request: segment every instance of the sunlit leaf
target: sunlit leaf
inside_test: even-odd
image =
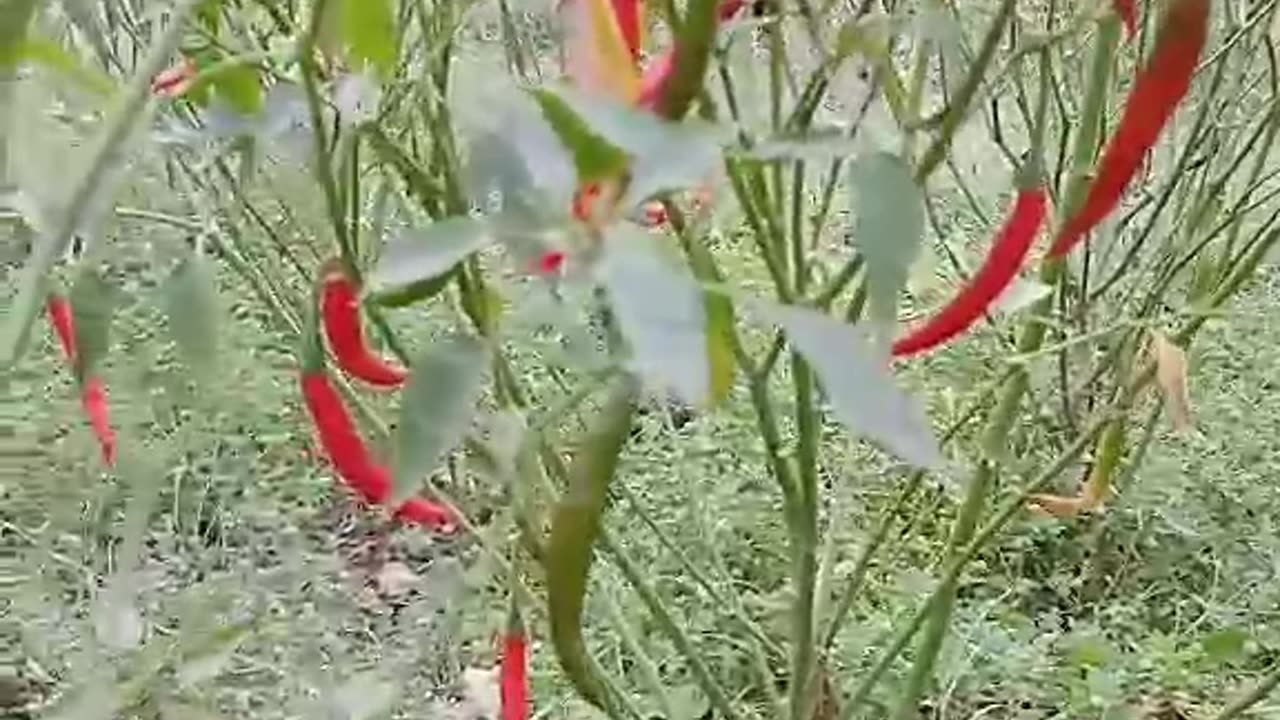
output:
[[[217,96],[223,100],[236,111],[244,115],[254,115],[263,108],[263,91],[258,69],[251,64],[239,64],[219,70],[211,82]]]
[[[181,262],[169,278],[164,288],[165,304],[169,327],[183,361],[202,379],[212,378],[218,366],[218,343],[220,311],[214,265],[202,255],[192,255]]]
[[[1176,430],[1185,432],[1193,429],[1192,410],[1188,385],[1188,365],[1184,350],[1173,343],[1168,337],[1158,330],[1153,330],[1151,350],[1156,366],[1156,380],[1161,389],[1170,419]]]
[[[489,225],[483,221],[468,217],[455,217],[433,223],[424,228],[408,230],[385,244],[376,266],[368,278],[369,291],[377,294],[441,276],[448,272],[458,263],[471,254],[493,243],[495,238]]]
[[[393,74],[396,66],[398,53],[393,3],[389,0],[339,0],[342,4],[341,23],[344,41],[353,59],[374,69],[382,79],[388,78]]]
[[[891,323],[895,320],[898,296],[907,279],[910,266],[918,254],[923,236],[924,220],[923,198],[909,168],[898,156],[883,152],[877,152],[858,159],[851,171],[854,197],[853,201],[855,216],[854,240],[857,250],[865,257],[868,294],[871,316],[881,323]]]
[[[628,228],[619,230],[608,239],[604,267],[604,282],[610,297],[613,314],[632,351],[631,362],[642,377],[690,404],[706,403],[711,396],[707,324],[702,290],[686,267],[664,261],[651,240],[643,233]]]
[[[629,379],[621,378],[615,382],[609,399],[598,416],[587,427],[592,429],[580,445],[570,468],[568,486],[554,509],[547,546],[546,580],[552,643],[566,676],[582,696],[598,706],[602,706],[605,691],[595,662],[588,653],[583,637],[583,610],[594,545],[600,533],[611,482],[616,470],[621,450],[629,434],[634,407],[634,389]]]
[[[115,307],[115,290],[96,268],[86,267],[78,275],[71,289],[69,298],[72,306],[77,352],[75,363],[77,377],[82,381],[95,374],[99,366],[108,353],[110,343],[111,325]]]
[[[394,462],[395,498],[404,499],[416,493],[427,476],[436,469],[445,454],[461,441],[475,412],[487,366],[488,351],[480,341],[470,336],[457,335],[434,340],[414,363],[403,393],[394,442]]]
[[[581,117],[558,94],[547,89],[539,89],[531,91],[541,109],[544,117],[572,156],[580,184],[615,177],[626,168],[628,161],[627,154],[607,140]]]
[[[922,405],[898,389],[890,372],[886,353],[877,349],[865,336],[862,328],[849,325],[824,314],[802,308],[770,304],[759,307],[765,318],[781,327],[792,344],[813,368],[827,393],[835,415],[852,433],[865,436],[912,464],[921,467],[938,468],[943,462],[938,443],[930,428]]]

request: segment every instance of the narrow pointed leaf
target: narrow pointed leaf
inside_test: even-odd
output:
[[[539,91],[553,95],[597,136],[625,154],[630,161],[627,205],[633,205],[659,192],[684,189],[704,184],[722,162],[721,141],[727,137],[709,124],[691,121],[675,123],[616,101],[591,95],[571,87],[561,86]]]
[[[608,239],[604,271],[604,280],[614,315],[631,350],[631,361],[642,377],[664,390],[670,390],[687,404],[704,404],[711,396],[711,375],[708,359],[708,333],[702,290],[685,267],[664,261],[645,234],[629,230],[621,230]]]
[[[923,198],[909,168],[899,157],[883,152],[878,152],[859,159],[851,170],[855,216],[854,240],[857,250],[865,257],[868,295],[872,317],[882,323],[892,323],[895,318],[899,293],[906,281],[909,269],[919,252],[923,236],[924,220]]]
[[[865,337],[862,330],[815,311],[788,306],[768,305],[761,307],[763,316],[783,329],[791,343],[812,366],[829,395],[834,414],[853,433],[867,437],[913,465],[934,468],[943,464],[939,446],[921,405],[896,387],[889,369],[887,353],[876,349]]]
[[[615,383],[610,397],[597,419],[589,427],[594,428],[580,446],[571,466],[568,487],[554,509],[546,553],[548,602],[553,646],[567,677],[584,698],[598,707],[605,707],[605,690],[596,665],[585,645],[583,630],[583,611],[594,545],[600,533],[610,485],[616,470],[621,450],[628,436],[634,409],[634,389],[631,382],[624,378]]]
[[[414,364],[403,394],[394,441],[394,498],[397,502],[415,494],[426,476],[436,469],[444,454],[461,442],[474,415],[481,392],[488,359],[487,348],[478,340],[470,336],[459,335],[434,341]]]
[[[707,326],[706,338],[710,377],[711,404],[718,404],[726,399],[732,390],[735,376],[736,364],[733,352],[734,309],[731,300],[725,295],[704,290],[703,295]]]
[[[530,91],[541,109],[544,117],[562,143],[572,156],[579,183],[583,184],[616,176],[626,169],[628,161],[627,154],[604,138],[581,117],[556,93],[546,89]]]
[[[112,316],[115,308],[115,290],[95,268],[86,268],[78,276],[70,292],[77,351],[75,360],[76,377],[81,383],[94,374],[109,351]]]
[[[202,381],[212,378],[218,366],[218,338],[220,310],[214,266],[203,256],[194,255],[185,259],[174,271],[166,283],[164,298],[169,328],[183,361]]]
[[[370,292],[380,293],[438,277],[448,272],[458,263],[471,254],[493,243],[495,239],[487,223],[470,217],[455,217],[433,223],[424,228],[408,230],[386,243],[376,266],[367,280]]]
[[[443,274],[427,279],[373,294],[369,299],[378,305],[391,308],[400,308],[431,299],[445,290],[456,275],[456,268]]]

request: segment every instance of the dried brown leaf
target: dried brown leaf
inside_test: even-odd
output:
[[[1041,513],[1060,518],[1075,517],[1088,510],[1084,496],[1071,497],[1051,494],[1035,494],[1030,497],[1028,503],[1031,508]]]
[[[1156,366],[1156,379],[1164,397],[1167,410],[1171,421],[1177,431],[1184,432],[1191,430],[1193,426],[1191,405],[1188,386],[1188,365],[1185,352],[1160,331],[1153,329],[1151,349]]]

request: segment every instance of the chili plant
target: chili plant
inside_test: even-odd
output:
[[[611,718],[643,718],[647,699],[669,709],[669,683],[687,676],[717,718],[911,718],[946,701],[934,684],[966,582],[983,574],[977,562],[1026,529],[1032,507],[1050,511],[1056,522],[1092,522],[1133,477],[1161,405],[1190,425],[1185,350],[1259,270],[1280,237],[1270,158],[1280,120],[1272,2],[1176,0],[1160,3],[883,3],[566,0],[536,11],[480,0],[317,0],[260,4],[263,16],[248,19],[229,3],[180,3],[142,61],[124,63],[104,45],[101,64],[131,78],[54,222],[28,222],[37,237],[4,336],[4,358],[21,357],[44,285],[141,115],[152,111],[185,133],[164,158],[171,182],[188,193],[202,238],[300,346],[301,391],[329,461],[354,494],[398,519],[446,531],[456,523],[507,571],[527,624],[514,615],[499,660],[505,717],[526,716],[528,639],[543,636],[572,690]],[[663,545],[731,629],[708,635],[683,616],[689,599],[655,582],[618,532],[621,501],[661,539],[661,530],[623,481],[639,410],[660,402],[693,408],[700,419],[738,406],[750,409],[785,544],[785,628],[741,602],[727,572],[701,568],[673,543]],[[858,658],[837,651],[856,609],[875,600],[868,575],[910,537],[930,544],[932,582],[918,602]],[[896,496],[859,548],[838,543],[827,476],[890,477]],[[620,577],[674,657],[653,659],[620,613],[593,613],[593,588],[603,572]],[[290,243],[260,208],[302,166],[322,211],[308,217],[280,208],[301,243]],[[987,368],[968,368],[949,408],[925,403],[940,383],[935,365],[963,340],[988,349]],[[384,390],[400,390],[394,424],[382,417],[387,400],[339,390],[326,369],[317,311],[339,369]],[[593,631],[623,637],[633,674],[606,663],[592,650]],[[936,206],[959,197],[981,229],[972,248]],[[1256,687],[1223,705],[1218,718],[1237,717],[1275,686],[1279,670],[1268,668]],[[459,485],[458,459],[502,501],[448,497]],[[21,38],[0,45],[1,68],[44,62]],[[1004,189],[977,187],[966,166],[997,162]],[[951,260],[941,279],[915,280],[925,254]],[[834,426],[857,441],[866,467],[850,467]],[[505,67],[460,60],[499,42]],[[960,483],[960,497],[924,502],[921,488]],[[385,459],[361,437],[358,422],[389,441]],[[20,3],[11,30],[31,24],[33,2]],[[247,243],[232,214],[267,240]],[[399,358],[408,373],[378,356],[375,344]],[[122,25],[141,40],[142,26],[127,13]],[[410,322],[424,312],[447,327]]]

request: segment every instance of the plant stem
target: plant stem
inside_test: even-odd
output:
[[[1265,698],[1280,684],[1280,666],[1276,666],[1254,686],[1233,701],[1219,713],[1212,720],[1232,720],[1242,715],[1245,711]]]

